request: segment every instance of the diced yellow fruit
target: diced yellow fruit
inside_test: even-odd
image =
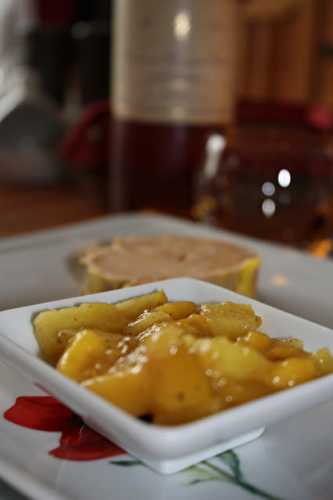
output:
[[[289,359],[279,362],[274,363],[274,367],[270,373],[266,378],[266,381],[269,386],[274,389],[286,389],[305,382],[315,378],[320,374],[317,372],[315,361],[309,358],[289,358]]]
[[[167,302],[167,296],[163,290],[159,290],[145,295],[135,297],[124,301],[118,302],[115,306],[119,312],[127,318],[128,322],[134,320],[141,314],[145,311],[152,309]]]
[[[42,354],[48,361],[57,365],[57,369],[66,376],[80,383],[86,388],[135,416],[150,416],[154,423],[165,425],[182,424],[296,385],[333,372],[333,357],[327,348],[314,353],[305,352],[301,341],[297,339],[271,338],[258,330],[261,320],[254,312],[251,306],[233,303],[197,305],[186,301],[175,303],[168,302],[164,292],[158,291],[113,305],[107,304],[85,304],[75,307],[43,312],[35,316],[33,323],[36,337]]]
[[[288,358],[295,358],[299,357],[302,358],[307,357],[310,355],[303,350],[299,343],[295,343],[294,339],[290,339],[272,339],[271,346],[266,353],[267,358],[273,361],[284,360]]]
[[[272,343],[272,339],[271,339],[265,334],[261,332],[255,331],[250,331],[245,337],[240,337],[238,340],[242,345],[246,345],[251,347],[261,352],[265,352],[270,347]]]
[[[91,330],[84,330],[76,334],[71,344],[64,353],[57,364],[57,368],[61,373],[70,378],[79,382],[96,376],[104,373],[111,368],[117,359],[126,354],[134,347],[134,340],[125,337],[119,334],[113,334]]]
[[[220,379],[214,386],[221,399],[221,405],[226,408],[233,407],[269,394],[270,390],[265,384],[253,382],[251,383],[241,382],[243,383],[238,382],[228,379]]]
[[[72,343],[64,353],[57,364],[57,370],[66,376],[76,381],[84,380],[85,376],[95,365],[104,354],[106,348],[103,337],[92,330],[82,330],[81,332],[77,333]]]
[[[171,316],[165,312],[161,311],[154,310],[152,311],[146,311],[141,314],[136,320],[128,324],[128,325],[124,330],[126,334],[131,335],[137,335],[152,326],[152,325],[171,320]]]
[[[61,345],[62,352],[64,352],[74,339],[76,334],[78,333],[78,330],[73,330],[65,329],[67,330],[62,330],[57,333],[57,342],[59,343],[59,347]]]
[[[323,375],[333,373],[333,357],[329,350],[327,348],[323,348],[313,354],[313,358],[316,364],[317,368],[320,372]]]
[[[251,306],[243,304],[238,304],[227,302],[223,304],[206,304],[201,307],[201,314],[206,317],[213,335],[218,336],[225,336],[234,340],[239,337],[244,336],[250,331],[258,329],[261,324],[261,318],[255,314]]]
[[[155,311],[160,311],[166,313],[171,316],[175,320],[179,320],[187,317],[197,311],[198,307],[195,303],[188,301],[180,301],[176,302],[168,302],[156,308]]]
[[[245,347],[231,341],[224,337],[218,337],[211,339],[199,339],[195,341],[191,348],[192,352],[196,353],[205,373],[217,381],[222,377],[231,378],[237,381],[249,381],[264,382],[267,374],[270,370],[272,365],[261,353],[250,347]]]
[[[202,337],[202,335],[197,332],[199,331],[195,328],[189,323],[187,318],[177,321],[177,324],[183,331],[184,336],[191,335],[189,336],[198,337]]]
[[[211,328],[209,320],[205,316],[198,314],[193,314],[186,318],[178,321],[179,326],[180,326],[187,332],[198,337],[213,337],[213,332]]]
[[[287,343],[288,345],[301,350],[304,349],[304,343],[302,340],[295,338],[290,337],[284,338],[275,338],[271,340],[281,342],[283,343]]]
[[[73,330],[78,331],[82,329],[95,329],[112,332],[120,332],[126,324],[126,320],[113,304],[87,303],[79,306],[53,310],[44,311],[35,316],[33,323],[34,332],[43,358],[52,364],[56,364],[66,347],[62,341],[59,341],[58,332],[65,330]]]
[[[195,356],[190,354],[184,350],[179,350],[176,354],[156,360],[150,362],[151,377],[153,389],[153,422],[165,425],[175,425],[195,420],[203,416],[216,412],[219,408],[219,403],[218,399],[211,389],[209,382]]]
[[[174,354],[175,354],[182,343],[182,338],[185,331],[173,321],[168,323],[163,323],[159,325],[155,325],[141,334],[138,338],[141,344],[145,347],[146,353],[149,359],[155,358],[159,358]]]
[[[129,367],[123,370],[116,370],[108,374],[85,381],[82,385],[86,388],[103,398],[109,401],[120,408],[135,416],[143,416],[151,413],[151,404],[152,398],[150,384],[151,380],[146,365],[139,365],[136,367]]]
[[[198,338],[194,335],[189,334],[185,332],[181,339],[181,341],[182,345],[186,348],[188,352],[192,353],[192,348],[195,343],[197,339]]]

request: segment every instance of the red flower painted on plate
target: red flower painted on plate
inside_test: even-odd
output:
[[[28,396],[17,398],[15,404],[4,413],[4,418],[11,422],[24,427],[37,430],[53,432],[61,432],[61,436],[59,442],[59,446],[49,452],[53,456],[62,459],[80,461],[101,459],[120,455],[125,453],[122,449],[91,429],[85,425],[83,421],[64,405],[52,397],[46,396]]]

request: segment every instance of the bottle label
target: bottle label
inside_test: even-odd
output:
[[[232,120],[236,89],[238,42],[241,19],[237,0],[126,0],[116,0],[114,19],[113,79],[112,86],[112,108],[115,117],[146,122],[205,124],[212,123],[227,124]]]

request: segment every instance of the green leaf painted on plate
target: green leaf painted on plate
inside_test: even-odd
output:
[[[141,461],[133,459],[134,460],[129,459],[131,460],[113,460],[109,462],[110,464],[119,466],[124,467],[129,467],[134,466],[143,465]]]
[[[231,483],[241,488],[251,494],[265,499],[266,500],[281,500],[283,499],[267,492],[245,480],[241,468],[241,464],[238,455],[233,451],[231,450],[218,456],[211,460],[207,460],[196,466],[191,467],[185,471],[197,475],[186,484],[193,485],[210,481],[222,481]],[[223,464],[229,468],[230,473],[214,463],[217,459],[222,460]]]
[[[199,464],[189,467],[180,473],[182,474],[186,474],[186,476],[192,478],[187,484],[190,485],[197,484],[201,482],[210,481],[216,481],[221,480],[221,475],[216,473],[212,471],[203,464]]]
[[[202,483],[216,481],[233,483],[232,484],[241,488],[251,494],[265,499],[266,500],[283,500],[282,498],[275,496],[248,482],[244,477],[244,475],[241,469],[241,463],[239,457],[232,449],[219,455],[213,459],[204,461],[199,464],[189,467],[180,473],[190,476],[186,484],[189,486],[193,486]],[[129,458],[130,459],[114,460],[110,460],[110,464],[122,467],[128,467],[144,465],[141,461]],[[217,460],[222,461],[223,465],[230,470],[228,471],[215,463]]]
[[[233,450],[229,450],[217,456],[217,458],[223,462],[231,471],[236,479],[243,479],[243,475],[241,470],[240,461],[238,456]]]
[[[195,485],[201,483],[207,482],[211,482],[211,481],[215,479],[210,479],[208,478],[206,479],[194,479],[188,482],[187,485],[190,486]],[[218,478],[217,478],[214,480],[218,480]]]

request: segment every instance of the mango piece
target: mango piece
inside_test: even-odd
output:
[[[310,358],[289,358],[289,359],[279,362],[274,363],[274,367],[266,378],[266,383],[273,389],[281,390],[282,389],[290,388],[313,379],[319,376],[318,370],[316,368],[316,364],[314,360]]]
[[[207,320],[212,334],[216,336],[225,336],[235,341],[238,337],[245,336],[250,331],[257,330],[261,324],[261,318],[255,314],[251,306],[249,305],[227,302],[222,304],[206,304],[202,306],[200,312]]]
[[[180,350],[174,355],[168,356],[160,359],[156,359],[150,362],[150,367],[153,392],[153,403],[152,407],[153,419],[155,423],[166,425],[173,425],[185,423],[216,412],[220,407],[218,399],[211,389],[208,379],[205,375],[203,370],[195,357],[184,350]]]
[[[59,344],[59,350],[61,345],[62,352],[64,352],[71,343],[75,337],[75,336],[78,332],[78,330],[73,330],[65,329],[67,330],[62,330],[57,333],[57,341]]]
[[[77,334],[71,344],[61,357],[57,365],[57,370],[67,377],[79,382],[85,378],[89,378],[89,373],[104,354],[106,347],[103,337],[92,330],[83,330]]]
[[[71,344],[61,357],[57,365],[57,369],[63,374],[68,377],[79,382],[84,380],[104,373],[113,366],[116,360],[125,355],[128,351],[134,347],[133,339],[129,339],[119,334],[112,334],[91,330],[84,330],[76,334]]]
[[[295,339],[285,338],[287,339],[272,339],[271,346],[266,353],[267,358],[273,361],[277,361],[286,359],[294,357],[306,357],[310,355],[302,349],[302,343],[295,342]]]
[[[115,306],[117,310],[121,313],[121,315],[126,317],[129,322],[134,320],[141,314],[146,310],[150,310],[154,308],[167,302],[167,296],[163,290],[159,290],[148,294],[132,298],[124,301],[118,302]]]
[[[241,337],[237,339],[238,343],[242,345],[251,347],[261,352],[263,352],[267,351],[272,344],[272,339],[267,335],[261,332],[255,331],[250,331],[245,337]]]
[[[217,381],[222,378],[231,378],[236,381],[246,381],[265,382],[266,375],[270,372],[272,365],[261,353],[250,347],[244,347],[231,341],[224,337],[218,337],[211,339],[197,339],[193,344],[190,351],[196,354],[206,374]]]
[[[140,417],[149,414],[151,410],[152,393],[151,392],[151,379],[146,365],[138,365],[135,367],[131,366],[123,369],[113,370],[108,374],[87,380],[81,385],[84,387],[129,413],[134,416]]]
[[[34,333],[39,346],[42,357],[51,364],[56,364],[63,352],[65,347],[64,343],[59,341],[58,332],[65,330],[71,330],[78,331],[82,329],[95,329],[112,332],[120,332],[127,323],[126,319],[113,304],[87,303],[78,306],[65,308],[56,310],[50,310],[44,311],[36,315],[33,320]]]
[[[176,353],[182,343],[182,338],[184,334],[184,330],[174,322],[169,322],[167,323],[163,323],[159,325],[155,325],[138,336],[138,341],[142,344],[149,359],[165,357]]]
[[[221,399],[221,403],[224,408],[228,408],[236,406],[256,399],[264,396],[270,393],[270,389],[266,385],[262,383],[254,382],[249,383],[243,382],[242,383],[228,379],[220,379],[217,384],[214,385],[214,388],[219,395]]]
[[[178,321],[178,325],[182,327],[186,332],[198,337],[210,337],[214,336],[214,332],[209,322],[208,318],[202,315],[198,314],[191,314],[190,316],[184,319]]]
[[[330,374],[333,373],[333,357],[329,350],[327,348],[323,348],[313,354],[313,358],[316,364],[317,369],[319,370],[322,375]]]
[[[167,313],[162,311],[152,310],[154,311],[145,311],[134,321],[128,324],[124,331],[129,335],[137,335],[139,334],[153,325],[163,322],[169,321],[173,318]]]
[[[198,307],[195,303],[188,301],[179,301],[177,302],[168,302],[154,309],[154,311],[158,311],[166,313],[171,316],[171,318],[175,320],[179,320],[187,317],[197,311]]]

